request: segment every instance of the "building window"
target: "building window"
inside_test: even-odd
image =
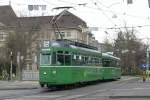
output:
[[[59,37],[60,37],[60,33],[62,36],[63,37],[65,37],[65,32],[62,32],[58,33],[60,32],[55,32],[56,36]]]
[[[0,32],[0,41],[5,41],[8,34],[7,34],[4,32]]]
[[[71,37],[71,32],[67,32],[66,35],[67,33],[67,37]]]
[[[60,32],[63,38],[64,36],[65,38],[65,32]]]

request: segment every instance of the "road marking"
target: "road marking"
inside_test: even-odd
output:
[[[63,95],[34,95],[32,96],[25,96],[21,98],[55,98],[65,96]]]
[[[150,88],[131,88],[129,89],[110,89],[113,91],[120,91],[133,90],[146,90],[144,89],[149,90]]]
[[[68,100],[81,97],[84,95],[69,95],[71,96],[61,97],[63,98],[59,98],[56,100]]]
[[[97,90],[93,92],[88,92],[81,95],[75,95],[67,96],[56,100],[68,100],[72,99],[85,97],[91,95],[93,95],[100,92],[104,92],[108,90],[106,89],[102,89],[104,90]]]
[[[134,88],[132,89],[139,90],[144,90],[142,89],[146,90],[149,90],[150,88]]]
[[[42,100],[46,98],[47,99],[52,99],[59,98],[65,95],[34,95],[32,96],[26,96],[20,97],[16,99],[3,99],[6,100],[30,100],[28,99],[32,100],[36,100],[38,99]]]

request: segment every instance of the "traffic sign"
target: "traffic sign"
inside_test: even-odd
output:
[[[148,64],[141,64],[140,67],[141,68],[143,69],[144,67],[144,69],[148,67]]]

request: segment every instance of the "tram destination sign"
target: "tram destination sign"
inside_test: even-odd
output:
[[[50,41],[46,40],[44,40],[43,43],[43,47],[46,48],[50,47]]]

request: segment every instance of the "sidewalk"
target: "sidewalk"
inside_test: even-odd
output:
[[[40,88],[40,86],[38,82],[39,81],[0,81],[0,90],[15,90],[19,89],[17,90],[22,89],[35,89]]]
[[[0,90],[15,90],[19,89],[17,90],[21,89],[19,90],[24,89],[35,89],[40,88],[39,82],[37,81],[0,81]],[[124,76],[118,81],[122,82],[120,81],[128,81],[132,80],[139,79],[138,77]]]
[[[141,77],[133,76],[122,76],[120,80],[126,81],[129,80],[139,80],[140,78]]]

